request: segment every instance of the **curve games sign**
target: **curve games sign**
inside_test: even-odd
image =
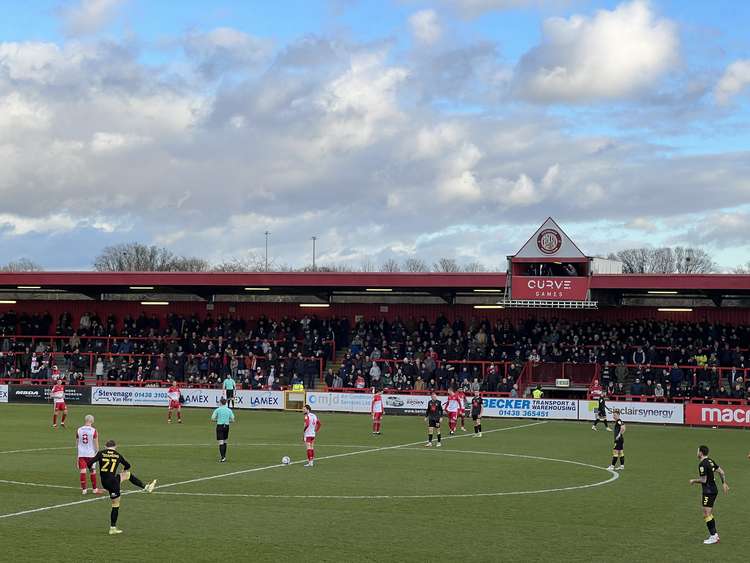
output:
[[[589,287],[589,277],[552,277],[530,276],[512,276],[512,299],[537,300],[553,300],[582,301],[586,299]]]

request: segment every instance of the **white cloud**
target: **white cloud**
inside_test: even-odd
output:
[[[95,34],[111,21],[116,15],[119,8],[128,0],[81,0],[63,10],[62,15],[65,29],[67,34],[71,36],[77,36]]]
[[[444,5],[454,8],[460,12],[463,16],[472,18],[480,16],[486,13],[491,12],[519,9],[560,9],[571,3],[574,0],[442,0]]]
[[[613,10],[601,10],[591,17],[577,15],[569,18],[550,18],[544,21],[542,42],[523,56],[516,70],[516,90],[522,96],[537,102],[567,102],[576,103],[600,99],[614,99],[632,96],[654,86],[657,79],[671,69],[679,59],[679,41],[675,26],[669,19],[656,17],[648,3],[642,0],[621,4]]]
[[[416,12],[408,19],[411,27],[412,33],[418,42],[428,46],[437,42],[440,38],[442,34],[442,30],[437,13],[433,10],[428,9]]]
[[[219,27],[206,32],[194,32],[187,35],[184,41],[184,48],[187,55],[203,76],[210,79],[214,79],[229,71],[242,70],[247,70],[262,62],[271,53],[271,46],[270,42],[257,38],[230,27]]]
[[[743,60],[737,60],[729,65],[715,87],[714,94],[716,101],[721,105],[726,104],[734,97],[750,86],[750,58]]]

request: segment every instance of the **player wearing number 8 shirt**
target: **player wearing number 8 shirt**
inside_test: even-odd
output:
[[[93,427],[94,419],[93,415],[86,415],[84,420],[85,424],[76,431],[77,459],[77,466],[80,471],[80,483],[83,495],[87,494],[86,474],[89,460],[96,456],[99,446],[97,430]],[[90,470],[90,477],[94,495],[98,493],[96,469],[93,466]]]
[[[714,504],[718,494],[718,490],[715,479],[715,473],[718,473],[722,481],[722,487],[725,494],[729,492],[729,488],[724,470],[712,459],[708,457],[709,449],[706,445],[701,445],[698,450],[697,454],[699,461],[699,479],[690,479],[690,484],[701,484],[702,490],[702,503],[704,519],[709,532],[709,536],[703,543],[709,545],[719,543],[720,539],[716,527],[716,522],[713,514]]]
[[[108,534],[113,535],[123,533],[116,526],[118,517],[121,497],[121,483],[128,480],[136,486],[150,493],[155,489],[156,479],[147,484],[145,484],[130,472],[131,465],[116,449],[116,444],[114,440],[110,440],[105,443],[105,448],[97,453],[95,457],[91,458],[87,463],[89,470],[95,463],[99,464],[100,475],[103,488],[108,491],[111,501],[110,529]],[[117,471],[121,464],[123,472]]]

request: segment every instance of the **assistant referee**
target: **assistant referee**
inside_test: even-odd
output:
[[[233,412],[227,405],[227,400],[221,397],[219,407],[214,410],[211,416],[211,420],[216,422],[216,438],[219,444],[220,462],[226,462],[227,441],[229,434],[229,425],[236,420]]]

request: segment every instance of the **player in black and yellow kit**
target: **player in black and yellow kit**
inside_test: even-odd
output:
[[[471,416],[474,423],[474,437],[482,437],[482,430],[481,417],[483,409],[483,400],[480,395],[479,391],[475,391],[471,401]]]
[[[709,531],[709,537],[703,543],[708,545],[719,543],[720,539],[716,529],[716,522],[713,515],[713,509],[716,498],[718,494],[718,490],[715,479],[715,473],[718,473],[722,481],[722,487],[725,494],[729,492],[729,487],[726,481],[726,476],[724,470],[712,459],[708,457],[709,449],[706,445],[700,445],[697,455],[699,460],[699,478],[690,480],[690,485],[700,483],[702,487],[702,504],[705,523]]]
[[[431,395],[431,399],[428,403],[425,420],[428,424],[428,440],[425,446],[427,447],[431,447],[435,429],[437,429],[437,447],[441,447],[441,435],[440,426],[443,413],[443,409],[441,401],[437,397],[436,393],[434,391]]]
[[[609,410],[606,405],[606,398],[603,394],[598,400],[596,418],[592,427],[593,430],[597,431],[597,424],[602,421],[607,431],[613,431],[609,428],[606,416],[607,410]]]
[[[619,409],[613,410],[614,428],[614,441],[612,462],[608,469],[614,471],[618,458],[620,462],[620,466],[616,469],[622,471],[625,463],[624,448],[624,434],[626,430],[626,426],[620,417],[620,413]]]
[[[110,440],[105,443],[105,448],[87,462],[89,469],[98,462],[102,487],[108,491],[112,503],[111,514],[111,523],[109,534],[113,535],[123,533],[116,527],[119,511],[121,492],[121,483],[128,480],[136,486],[150,493],[155,489],[156,479],[147,484],[145,484],[130,472],[131,465],[116,449],[116,444],[114,440]],[[118,467],[122,465],[123,471],[118,473]]]

